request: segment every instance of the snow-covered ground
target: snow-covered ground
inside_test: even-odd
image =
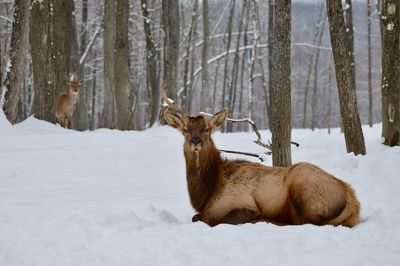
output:
[[[343,137],[337,129],[329,136],[325,130],[293,130],[293,139],[302,145],[298,148],[293,147],[293,160],[312,162],[353,185],[362,204],[362,222],[354,228],[306,225],[281,227],[266,223],[237,225],[221,225],[211,228],[201,223],[191,223],[192,211],[187,194],[182,146],[183,139],[176,131],[167,127],[156,127],[143,132],[124,132],[102,129],[91,132],[79,132],[68,130],[31,118],[12,128],[0,112],[0,265],[237,265],[400,265],[400,148],[389,148],[380,144],[380,125],[375,125],[372,129],[364,127],[368,155],[356,157],[346,153]],[[228,134],[215,133],[214,139],[218,147],[222,148],[261,153],[262,149],[251,142],[255,137],[252,133]],[[264,138],[269,139],[269,132],[262,132]],[[271,159],[266,156],[266,165],[271,165]]]

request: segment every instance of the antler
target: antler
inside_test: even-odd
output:
[[[163,81],[162,88],[161,92],[163,101],[167,104],[167,108],[171,109],[172,110],[176,113],[183,117],[186,114],[169,98],[168,98],[166,90],[167,89],[167,85],[166,81]]]

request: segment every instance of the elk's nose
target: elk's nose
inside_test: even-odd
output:
[[[191,141],[192,144],[196,146],[200,144],[201,144],[201,139],[199,138],[193,138]]]

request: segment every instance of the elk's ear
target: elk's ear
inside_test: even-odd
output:
[[[79,79],[79,85],[82,85],[83,81],[83,79]]]
[[[228,113],[228,112],[227,108],[225,108],[215,114],[214,115],[209,121],[210,127],[212,132],[215,132],[224,122],[227,117]]]
[[[182,118],[177,114],[174,112],[169,109],[171,108],[166,108],[166,110],[164,112],[164,117],[169,126],[170,126],[177,129],[182,132],[184,128],[184,122]]]

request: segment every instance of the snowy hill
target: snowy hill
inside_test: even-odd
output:
[[[238,226],[222,225],[211,228],[201,223],[191,223],[191,218],[194,213],[190,205],[186,189],[185,168],[182,150],[183,138],[175,131],[167,127],[156,127],[143,132],[124,132],[103,129],[92,132],[78,132],[62,129],[51,124],[31,118],[13,127],[1,115],[0,120],[0,265],[357,265],[400,265],[400,230],[398,224],[400,216],[400,148],[389,148],[380,144],[380,126],[376,125],[372,128],[364,127],[368,155],[356,157],[345,153],[344,138],[337,129],[330,136],[325,131],[293,130],[293,140],[299,142],[301,146],[293,149],[293,161],[310,161],[353,185],[362,204],[361,223],[353,229],[342,227],[304,225],[281,227],[266,223],[248,224]],[[250,133],[230,134],[217,133],[214,137],[217,147],[261,153],[262,149],[252,143],[254,135]],[[265,139],[269,137],[269,132],[262,132]],[[265,164],[270,165],[272,159],[268,158]]]

